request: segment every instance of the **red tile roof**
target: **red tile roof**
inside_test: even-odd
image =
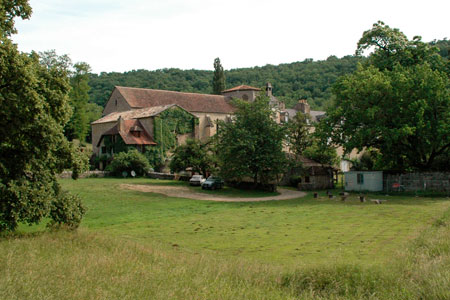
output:
[[[176,104],[172,104],[168,105],[151,107],[148,107],[140,109],[128,110],[130,111],[115,112],[111,113],[91,123],[91,124],[95,124],[113,122],[117,121],[121,116],[123,120],[124,119],[136,119],[150,117],[155,116],[162,112],[171,107],[176,106]]]
[[[98,148],[104,136],[109,135],[114,135],[119,134],[123,140],[127,145],[156,145],[156,144],[151,137],[147,132],[139,121],[140,120],[133,119],[131,120],[119,120],[116,126],[103,133],[97,145]],[[140,128],[140,137],[135,136],[130,132],[135,131]],[[119,126],[121,127],[119,131]]]
[[[211,95],[194,93],[176,92],[172,91],[125,87],[116,86],[116,88],[132,108],[139,108],[161,106],[172,104],[176,104],[190,112],[228,113],[226,114],[234,113],[235,109],[224,96],[218,95]]]
[[[249,90],[260,91],[261,89],[254,87],[246,85],[242,85],[238,86],[231,88],[227,90],[222,91],[222,93],[224,93],[236,91],[242,91]]]

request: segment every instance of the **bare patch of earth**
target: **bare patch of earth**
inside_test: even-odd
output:
[[[154,186],[148,185],[126,184],[121,184],[119,188],[145,192],[160,193],[171,197],[190,198],[188,199],[205,200],[225,202],[252,202],[261,201],[284,200],[292,199],[302,197],[303,197],[307,194],[304,192],[291,190],[280,188],[278,188],[279,195],[274,196],[260,197],[247,197],[243,198],[235,197],[227,197],[220,195],[216,195],[206,194],[198,192],[193,191],[187,187],[179,186]]]

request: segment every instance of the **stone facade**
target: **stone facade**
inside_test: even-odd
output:
[[[202,141],[206,141],[217,133],[217,121],[219,120],[223,121],[227,121],[227,119],[231,117],[231,114],[211,113],[192,112],[199,120],[198,133],[197,138]]]
[[[131,110],[132,108],[130,105],[123,96],[117,89],[114,89],[103,111],[102,116],[104,116],[114,112],[118,112]]]
[[[98,147],[98,144],[103,133],[106,132],[116,126],[116,121],[112,122],[97,124],[93,124],[91,125],[92,129],[92,143],[93,153],[97,155],[101,154],[100,153],[100,147]]]

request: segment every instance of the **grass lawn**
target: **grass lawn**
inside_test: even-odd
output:
[[[157,243],[167,247],[175,247],[182,250],[195,253],[207,251],[223,256],[239,256],[247,259],[286,265],[313,265],[339,261],[369,265],[387,262],[394,252],[403,248],[406,242],[417,235],[420,230],[431,223],[450,207],[450,201],[439,199],[377,195],[373,197],[389,200],[381,205],[375,205],[371,202],[361,203],[353,196],[344,203],[335,199],[327,199],[323,193],[319,199],[313,199],[310,193],[307,197],[291,200],[245,203],[227,203],[167,197],[163,195],[119,189],[119,183],[184,185],[180,182],[143,179],[109,179],[62,180],[63,186],[83,199],[88,211],[82,223],[83,228],[146,243]],[[224,191],[218,193],[236,195],[236,190]],[[260,196],[246,191],[245,196]]]
[[[355,194],[345,202],[326,198],[323,192],[317,200],[310,195],[293,200],[241,203],[203,201],[169,197],[158,194],[119,189],[121,183],[180,185],[187,183],[142,179],[92,179],[74,180],[61,180],[63,186],[81,197],[88,209],[80,229],[74,232],[60,231],[46,231],[44,223],[38,226],[21,226],[18,235],[0,236],[0,299],[207,299],[359,299],[450,299],[450,201],[446,198],[431,198],[373,195],[367,197],[388,200],[382,204],[360,203]],[[231,189],[220,192],[237,197],[238,191]],[[249,198],[259,193],[245,192]]]

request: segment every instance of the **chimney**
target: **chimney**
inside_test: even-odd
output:
[[[307,101],[306,99],[300,99],[297,104],[296,104],[294,108],[295,110],[300,111],[305,114],[310,114],[310,106]]]
[[[268,82],[266,85],[266,95],[270,97],[272,96],[272,87],[270,83]]]
[[[120,115],[118,121],[118,130],[120,133],[123,129],[123,119]]]

